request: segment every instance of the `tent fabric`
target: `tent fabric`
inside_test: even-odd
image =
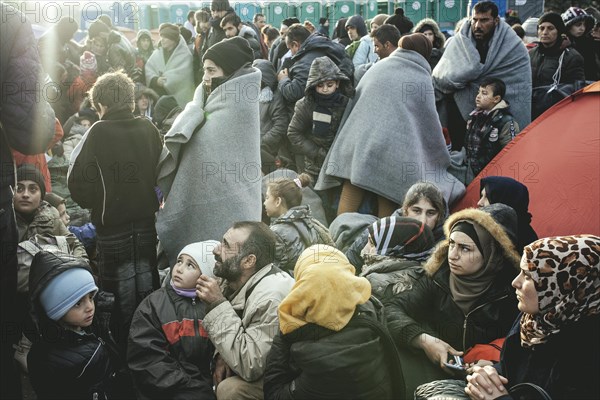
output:
[[[566,98],[548,110],[529,125],[488,164],[468,187],[465,196],[453,207],[453,211],[475,206],[479,198],[480,179],[489,176],[504,176],[513,178],[527,186],[530,194],[529,210],[533,217],[531,224],[540,238],[559,235],[586,234],[600,235],[600,80]]]

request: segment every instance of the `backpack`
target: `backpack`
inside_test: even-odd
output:
[[[34,256],[40,251],[44,250],[55,254],[72,255],[75,245],[75,237],[57,236],[46,234],[36,234],[29,239],[19,243],[17,249],[17,291],[20,293],[28,293],[29,289],[29,274],[32,261]]]
[[[331,237],[328,229],[320,222],[314,218],[310,217],[309,219],[304,219],[302,226],[305,229],[301,229],[298,224],[296,224],[292,221],[285,221],[284,223],[288,224],[294,227],[298,232],[301,240],[305,247],[307,248],[315,244],[324,244],[329,246],[336,247],[335,243]],[[313,243],[310,237],[309,229],[314,229],[317,235],[317,241]]]

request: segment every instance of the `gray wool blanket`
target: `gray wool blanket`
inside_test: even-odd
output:
[[[198,86],[193,99],[175,121],[171,129],[165,136],[165,143],[158,167],[158,184],[166,198],[164,207],[159,210],[157,217],[157,233],[172,266],[180,250],[189,243],[221,238],[234,222],[245,220],[261,221],[261,177],[259,99],[261,75],[256,68],[244,67],[210,93],[206,100],[203,85]]]
[[[487,77],[493,77],[501,79],[506,85],[506,94],[504,98],[510,105],[511,112],[522,129],[531,122],[531,98],[532,78],[529,55],[523,43],[509,25],[501,21],[496,28],[489,45],[489,50],[484,64],[480,64],[480,59],[471,30],[470,21],[467,21],[448,44],[441,58],[432,73],[434,85],[439,100],[445,94],[453,94],[455,100],[464,120],[468,119],[469,113],[476,109],[475,100],[479,87],[479,82]]]
[[[414,51],[398,49],[388,57],[374,64],[366,73],[356,88],[356,95],[347,107],[335,140],[328,154],[315,187],[321,191],[339,185],[346,179],[355,185],[401,204],[408,189],[415,183],[422,180],[430,181],[438,186],[449,203],[463,194],[465,187],[446,171],[450,163],[450,156],[446,147],[435,105],[435,99],[428,62],[420,55]]]

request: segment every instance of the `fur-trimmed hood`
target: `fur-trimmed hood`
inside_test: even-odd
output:
[[[415,26],[412,31],[414,33],[419,32],[426,25],[431,27],[435,36],[435,39],[433,44],[433,48],[440,49],[444,47],[445,41],[446,39],[444,35],[441,31],[436,21],[432,19],[428,18],[424,18],[418,22]]]
[[[516,249],[517,215],[513,209],[503,204],[499,203],[484,207],[484,209],[468,208],[457,212],[451,215],[446,221],[444,225],[444,232],[446,239],[442,241],[438,247],[423,267],[426,272],[429,276],[433,276],[447,259],[448,255],[449,245],[448,239],[450,234],[451,228],[458,222],[462,220],[468,220],[476,223],[486,230],[500,246],[503,250],[504,255],[518,270],[521,258]]]

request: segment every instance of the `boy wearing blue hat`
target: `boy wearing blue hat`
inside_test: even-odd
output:
[[[214,347],[202,325],[202,321],[206,313],[205,303],[196,298],[196,284],[201,275],[214,276],[213,271],[215,260],[212,252],[220,243],[216,241],[205,241],[187,245],[181,250],[171,271],[169,282],[162,288],[152,293],[141,302],[133,316],[128,344],[127,359],[128,365],[134,379],[138,399],[179,399],[214,400],[213,381],[210,367],[214,352]]]
[[[31,301],[33,305],[32,318],[38,332],[28,356],[28,364],[31,383],[39,398],[110,398],[114,396],[116,385],[115,374],[118,368],[119,360],[115,349],[108,346],[111,342],[108,333],[101,337],[96,334],[98,327],[93,321],[96,312],[95,297],[98,291],[90,268],[85,260],[67,255],[59,255],[41,250],[33,259],[29,277]]]

